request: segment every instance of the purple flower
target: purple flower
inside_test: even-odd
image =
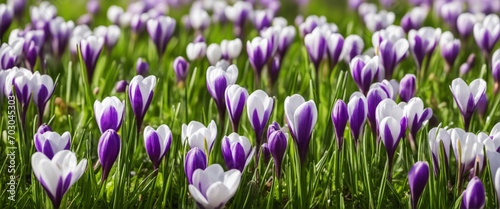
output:
[[[129,96],[132,108],[136,119],[137,125],[137,130],[139,130],[142,124],[144,117],[153,97],[154,91],[156,84],[156,77],[152,75],[144,78],[140,75],[136,75],[130,82],[129,87]]]
[[[353,58],[361,54],[364,48],[364,43],[360,36],[353,34],[354,35],[350,35],[345,38],[341,56],[347,63],[350,63]]]
[[[15,66],[20,56],[16,54],[16,50],[10,45],[6,43],[5,43],[0,46],[0,70],[6,70],[11,68]]]
[[[32,155],[31,160],[32,169],[35,176],[42,186],[53,204],[54,208],[59,208],[62,199],[64,195],[78,179],[82,176],[86,169],[88,160],[84,159],[77,164],[77,159],[74,153],[67,150],[56,153],[52,159],[50,159],[41,152],[37,152]]]
[[[463,117],[465,130],[467,131],[469,128],[470,121],[475,110],[476,110],[476,106],[478,102],[482,95],[486,93],[486,82],[481,79],[477,79],[473,81],[468,85],[460,78],[456,78],[451,82],[450,89]]]
[[[25,127],[26,112],[27,112],[32,95],[33,89],[33,74],[29,71],[24,68],[15,69],[7,76],[6,83],[6,95],[12,95],[12,87],[9,81],[12,81],[14,86],[15,86],[16,96],[21,108],[20,107],[22,126]]]
[[[34,27],[38,30],[43,30],[48,36],[49,30],[49,21],[56,17],[57,13],[57,11],[56,7],[47,1],[42,1],[38,7],[34,6],[30,6],[30,12],[31,22]]]
[[[11,7],[5,4],[0,4],[0,38],[2,38],[4,33],[5,33],[10,26],[14,15],[13,11]]]
[[[87,77],[89,84],[92,82],[93,75],[96,67],[97,61],[98,58],[100,54],[104,43],[104,39],[102,37],[90,36],[81,40],[80,45],[81,55],[86,67],[87,71]]]
[[[117,97],[113,96],[114,97],[106,97],[102,102],[96,100],[94,104],[94,112],[97,124],[102,134],[108,129],[112,129],[116,131],[120,129],[124,114],[125,114],[125,101],[120,101]]]
[[[410,30],[408,37],[410,48],[416,62],[418,70],[421,70],[423,61],[425,56],[431,56],[438,42],[441,35],[441,29],[439,28],[435,29],[430,27],[423,27],[418,30]]]
[[[473,32],[474,26],[476,22],[476,16],[470,13],[463,13],[459,15],[457,19],[457,29],[460,34],[463,38],[468,38]]]
[[[377,138],[377,144],[379,143],[381,138],[379,137],[381,136],[380,129],[380,125],[383,119],[387,117],[391,117],[399,121],[400,121],[401,124],[405,123],[405,126],[401,128],[406,132],[406,125],[408,120],[406,114],[405,109],[406,103],[402,102],[398,104],[396,104],[394,100],[389,98],[386,98],[380,102],[376,108],[375,112],[376,126],[378,132],[379,138]],[[404,132],[402,136],[404,138],[405,134]]]
[[[317,28],[310,33],[305,36],[304,41],[305,44],[309,55],[310,60],[314,65],[316,71],[317,73],[319,69],[319,65],[325,54],[327,50],[327,42],[325,37],[321,30]]]
[[[477,44],[481,49],[484,53],[491,53],[492,50],[494,46],[498,40],[500,36],[500,21],[499,17],[495,14],[491,14],[487,16],[486,16],[483,21],[482,23],[476,23],[473,30],[475,39]]]
[[[388,160],[389,168],[388,180],[392,180],[392,171],[393,159],[395,152],[400,140],[405,134],[407,122],[405,116],[401,121],[393,117],[389,116],[382,119],[379,125],[379,131],[380,137],[383,143],[386,148]],[[383,101],[388,101],[387,99]]]
[[[261,146],[263,134],[267,123],[271,115],[274,108],[274,102],[273,98],[269,97],[264,91],[260,90],[256,90],[248,97],[247,108],[247,112],[249,121],[253,128],[256,136],[256,145]]]
[[[74,29],[69,40],[69,48],[72,56],[76,56],[78,51],[77,52],[77,47],[80,43],[81,40],[86,38],[92,35],[92,32],[87,25],[77,25]]]
[[[117,158],[121,148],[121,144],[120,137],[115,130],[111,129],[106,130],[101,136],[99,140],[98,149],[98,156],[101,163],[102,168],[101,181],[104,182],[107,178],[112,167]]]
[[[449,165],[450,148],[451,138],[449,133],[443,128],[439,128],[435,127],[430,130],[428,134],[428,137],[430,149],[432,154],[433,162],[434,173],[436,178],[438,177],[439,170],[442,165],[440,165],[441,161],[440,156],[440,145],[442,142],[444,149],[444,156],[445,168],[448,169]]]
[[[256,148],[252,146],[248,138],[243,136],[241,136],[236,133],[233,133],[228,136],[226,136],[222,139],[222,143],[221,148],[225,163],[228,169],[236,169],[243,173],[245,168],[250,162],[255,152]]]
[[[242,112],[243,112],[245,104],[249,95],[246,89],[235,84],[228,86],[225,91],[225,95],[226,107],[228,111],[230,120],[232,124],[232,128],[233,132],[238,132],[238,128]]]
[[[176,26],[176,22],[173,18],[165,16],[160,16],[159,18],[153,19],[148,20],[147,25],[147,29],[151,39],[155,44],[158,53],[160,58],[162,57],[166,49],[167,45],[171,38]]]
[[[453,30],[457,30],[457,21],[458,17],[463,11],[463,3],[458,1],[454,1],[456,2],[451,2],[443,4],[439,9],[439,14],[444,20]]]
[[[422,161],[418,161],[413,165],[408,174],[408,180],[410,188],[411,194],[412,209],[413,208],[417,208],[417,204],[420,197],[424,190],[429,178],[429,167],[427,163],[427,162]]]
[[[419,30],[417,29],[419,29],[426,18],[429,10],[427,7],[414,7],[414,8],[404,15],[401,20],[401,26],[407,34],[411,29]]]
[[[288,96],[285,100],[285,107],[284,107],[286,119],[290,132],[296,144],[297,144],[299,156],[302,164],[305,162],[308,150],[310,138],[318,117],[318,113],[316,105],[313,100],[305,101],[303,97],[298,94],[291,95],[293,96]]]
[[[385,28],[393,23],[395,19],[395,14],[392,12],[388,12],[384,10],[382,10],[377,13],[369,13],[365,15],[364,15],[363,19],[367,28],[371,31],[374,32]]]
[[[406,74],[401,80],[399,84],[399,92],[400,98],[403,102],[407,102],[411,100],[410,99],[414,97],[416,90],[416,76],[412,74]]]
[[[132,16],[130,24],[130,27],[133,33],[138,34],[138,33],[142,33],[146,27],[147,23],[150,18],[150,16],[146,13],[142,13],[144,14],[137,14]]]
[[[486,113],[486,111],[488,107],[488,96],[485,94],[483,94],[483,95],[479,100],[476,106],[477,106],[477,110],[478,114],[480,117],[484,117]]]
[[[261,147],[262,157],[263,155],[264,164],[268,165],[267,164],[269,161],[271,157],[271,154],[269,148],[268,143],[263,143]]]
[[[349,8],[355,11],[357,11],[359,7],[364,1],[365,0],[349,0],[348,2]]]
[[[181,56],[178,57],[173,60],[173,67],[177,80],[178,83],[182,81],[184,83],[188,75],[189,69],[189,62]]]
[[[39,127],[36,133],[38,134],[42,134],[46,132],[52,132],[52,130],[48,125],[44,124],[40,126]]]
[[[241,36],[243,33],[244,24],[250,16],[253,9],[253,5],[249,2],[243,1],[237,1],[233,6],[229,6],[225,7],[225,15],[229,20],[233,22],[234,26],[233,25],[234,32],[236,36]]]
[[[363,132],[364,126],[367,116],[368,109],[366,97],[362,94],[359,92],[354,92],[350,97],[348,104],[348,107],[349,123],[351,131],[356,147],[357,149],[358,142],[360,137],[361,137]]]
[[[350,65],[350,69],[351,75],[353,79],[357,85],[359,89],[363,94],[367,94],[368,91],[371,85],[377,76],[384,75],[384,69],[382,65],[379,64],[380,60],[378,56],[371,58],[365,54],[361,56],[357,56],[351,60]]]
[[[55,156],[54,155],[63,150],[68,150],[70,149],[71,137],[69,132],[66,132],[61,135],[55,132],[49,131],[47,131],[43,133],[36,133],[34,137],[34,141],[35,147],[37,151],[43,153],[47,158],[51,159]]]
[[[315,15],[311,15],[307,17],[304,22],[300,23],[299,28],[299,33],[301,37],[305,37],[308,34],[312,32],[318,26],[322,25],[326,23],[326,17],[323,16],[319,17]]]
[[[442,57],[446,60],[446,62],[449,67],[449,68],[453,67],[455,60],[460,52],[460,48],[461,44],[459,39],[454,39],[452,32],[446,31],[441,36],[439,44],[440,45],[441,53]]]
[[[477,177],[473,177],[469,182],[465,191],[464,190],[463,198],[461,204],[461,208],[470,209],[478,208],[482,208],[485,206],[486,200],[486,195],[484,186],[480,179]]]
[[[270,82],[270,87],[273,87],[275,82],[277,81],[279,74],[281,66],[281,58],[278,56],[274,56],[274,58],[272,58],[271,65],[270,69],[268,69],[269,75],[271,79]]]
[[[121,80],[117,82],[115,86],[115,91],[121,93],[125,92],[128,85],[128,82],[125,80]]]
[[[335,104],[333,108],[332,113],[331,115],[335,131],[338,149],[341,150],[343,145],[344,137],[344,133],[349,117],[349,115],[347,107],[344,101],[339,99]]]
[[[97,14],[100,10],[99,0],[89,0],[86,5],[86,7],[87,11],[91,14]]]
[[[270,26],[272,21],[274,17],[274,14],[272,10],[266,9],[268,10],[258,10],[254,11],[252,20],[254,25],[257,30],[258,31],[259,31]]]
[[[189,183],[191,184],[193,183],[192,178],[194,171],[200,169],[204,170],[207,166],[207,156],[202,150],[197,147],[194,147],[186,154],[184,166],[184,170]]]
[[[242,50],[242,43],[240,39],[238,38],[237,38],[233,40],[222,40],[220,45],[221,51],[221,57],[229,62],[231,62],[231,60],[238,58]]]
[[[247,53],[249,57],[250,62],[255,72],[257,81],[260,79],[261,73],[263,68],[267,63],[267,61],[271,58],[273,49],[273,46],[271,40],[260,38],[262,37],[257,37],[253,39],[251,40],[253,41],[247,41]]]
[[[51,45],[55,55],[59,57],[62,55],[68,43],[72,32],[74,27],[74,25],[73,21],[71,21],[65,22],[63,18],[62,17],[58,17],[56,18],[51,20],[49,25],[51,38]]]
[[[35,72],[33,75],[31,83],[33,91],[33,101],[38,108],[39,120],[39,125],[43,124],[42,123],[41,119],[43,118],[43,113],[45,109],[45,106],[48,101],[52,95],[55,89],[55,85],[51,77],[47,75],[40,75],[39,72]]]
[[[413,97],[415,98],[410,99],[407,104],[404,108],[404,114],[408,119],[407,123],[409,130],[409,137],[410,143],[414,149],[415,151],[416,149],[415,145],[416,141],[416,137],[417,133],[423,125],[427,123],[427,122],[432,116],[433,112],[431,108],[425,108],[424,110],[424,105],[422,100],[418,97]]]
[[[36,63],[37,57],[40,55],[47,33],[41,30],[31,30],[33,31],[29,31],[24,34],[24,39],[25,39],[23,47],[23,52],[25,59],[26,66],[27,66],[32,72],[34,68]]]
[[[142,57],[138,58],[136,64],[136,68],[137,74],[144,76],[146,76],[149,70],[149,65]],[[175,70],[175,66],[174,64],[174,68]],[[175,64],[175,59],[174,62]]]
[[[7,0],[8,7],[11,7],[13,11],[13,13],[16,18],[20,18],[24,16],[23,15],[26,5],[26,0]]]
[[[367,98],[367,111],[368,109],[367,115],[368,121],[371,128],[373,134],[377,134],[378,136],[378,128],[377,130],[378,124],[376,118],[376,109],[380,102],[387,98],[389,98],[389,94],[381,87],[373,87],[368,91]]]
[[[226,61],[222,61],[217,63],[215,67],[211,66],[207,69],[206,78],[206,83],[208,91],[211,95],[215,102],[222,120],[224,119],[226,108],[225,100],[224,96],[226,88],[230,85],[235,83],[238,77],[238,70],[236,65],[230,65]]]
[[[153,163],[154,169],[158,169],[160,163],[163,158],[170,147],[172,140],[172,135],[171,131],[167,125],[161,125],[156,130],[149,126],[146,127],[144,131],[144,141],[146,150],[149,157],[152,163]]]
[[[330,63],[330,68],[333,69],[336,65],[341,57],[341,55],[343,48],[344,43],[344,39],[341,34],[337,33],[332,33],[330,36],[326,37],[327,49],[327,51]]]
[[[281,167],[286,151],[288,144],[288,134],[283,130],[281,128],[278,123],[274,122],[273,123],[273,124],[269,126],[267,134],[267,138],[269,150],[272,155],[275,165],[276,175],[278,179],[281,177]]]
[[[105,26],[98,26],[98,27],[94,29],[94,32],[95,36],[100,37],[104,39],[104,43],[106,46],[109,54],[117,43],[120,37],[121,31],[119,27],[115,25],[111,25],[107,27]]]
[[[378,55],[380,56],[381,62],[385,70],[385,79],[391,79],[395,69],[400,62],[406,57],[409,46],[409,42],[403,38],[393,42],[389,40],[383,40],[378,47]]]
[[[288,50],[288,49],[293,42],[295,38],[296,34],[295,28],[292,26],[287,26],[282,28],[281,28],[278,39],[277,44],[277,51],[280,56],[281,60],[283,58]]]
[[[217,128],[215,123],[213,119],[207,127],[201,123],[196,121],[191,121],[188,125],[182,124],[182,133],[181,138],[184,144],[187,140],[191,148],[197,147],[206,154],[207,160],[209,157],[217,136]]]

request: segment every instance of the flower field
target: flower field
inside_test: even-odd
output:
[[[0,3],[0,180],[1,208],[370,208],[500,208],[500,51],[500,1],[494,0],[201,0],[56,0],[52,1],[9,0]]]

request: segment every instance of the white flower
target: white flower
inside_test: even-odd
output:
[[[205,42],[198,42],[196,43],[189,43],[187,47],[186,52],[187,56],[191,61],[201,59],[204,57],[206,52],[207,46]]]
[[[206,52],[207,59],[208,59],[211,65],[215,65],[221,58],[222,56],[221,47],[217,44],[213,43],[209,45]]]
[[[212,120],[208,126],[206,127],[201,123],[197,121],[191,121],[188,125],[184,124],[182,126],[182,133],[181,137],[184,144],[187,140],[191,148],[196,147],[203,151],[207,154],[207,159],[210,154],[217,136],[217,128],[215,122]]]

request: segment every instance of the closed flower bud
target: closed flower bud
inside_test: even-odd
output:
[[[104,182],[107,178],[112,167],[117,158],[121,148],[121,143],[120,138],[116,131],[112,129],[108,129],[108,130],[104,132],[101,136],[99,140],[98,149],[98,156],[101,163],[102,168],[101,181]]]

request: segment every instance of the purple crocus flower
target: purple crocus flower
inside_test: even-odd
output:
[[[46,132],[50,132],[48,131],[52,132],[52,129],[50,128],[51,127],[45,124],[41,124],[43,125],[39,126],[39,128],[38,128],[36,133],[38,134],[42,134]]]
[[[341,55],[343,48],[344,43],[344,39],[341,34],[337,33],[333,33],[328,37],[326,37],[327,49],[327,51],[330,63],[330,68],[332,69],[336,66],[338,62],[341,57]]]
[[[15,66],[18,60],[19,56],[18,54],[17,56],[15,49],[10,46],[9,44],[5,43],[0,46],[0,70],[6,70],[11,68]]]
[[[315,15],[311,15],[307,17],[303,23],[302,21],[298,27],[299,29],[299,33],[301,37],[305,37],[306,35],[310,33],[318,26],[322,25],[326,23],[326,17],[323,16],[319,17]]]
[[[274,14],[272,10],[256,10],[258,11],[254,11],[252,21],[257,31],[259,31],[270,26],[272,21],[274,17]]]
[[[225,98],[225,91],[228,86],[235,83],[238,77],[238,70],[236,65],[230,65],[225,61],[219,61],[215,67],[211,66],[207,69],[206,78],[206,82],[208,91],[211,95],[215,102],[218,109],[221,121],[219,122],[224,122],[225,115],[226,109]]]
[[[441,53],[442,57],[446,60],[448,70],[452,68],[457,57],[460,51],[460,48],[461,44],[459,39],[454,39],[452,32],[446,31],[441,36],[439,44],[440,45]]]
[[[5,4],[0,4],[0,38],[2,38],[4,33],[5,33],[10,26],[11,25],[14,14],[12,8],[9,6]]]
[[[58,152],[51,160],[44,154],[40,152],[34,153],[31,157],[31,163],[34,175],[40,183],[51,200],[54,208],[59,208],[59,207],[64,195],[71,187],[84,173],[87,167],[87,160],[83,159],[77,164],[76,154],[68,150]]]
[[[458,17],[463,11],[463,2],[456,1],[452,2],[446,3],[439,8],[439,14],[450,27],[455,31],[457,30],[457,21]]]
[[[137,59],[136,66],[136,70],[138,75],[146,76],[149,70],[149,64],[141,57]],[[174,68],[175,70],[175,66],[174,64]],[[175,59],[174,62],[175,64]]]
[[[8,7],[11,7],[13,11],[14,16],[19,19],[20,18],[24,17],[23,16],[26,5],[26,0],[7,0]]]
[[[382,10],[377,13],[369,13],[365,15],[364,15],[363,19],[367,28],[371,31],[374,32],[385,28],[390,25],[392,25],[395,19],[395,15],[393,12],[389,12],[384,10]]]
[[[130,27],[133,33],[136,34],[142,33],[146,27],[147,23],[150,18],[150,16],[146,13],[142,13],[144,14],[137,14],[132,16],[130,24]]]
[[[360,36],[353,34],[348,36],[347,36],[344,41],[344,45],[342,50],[341,57],[346,61],[344,62],[350,63],[353,58],[361,54],[364,48],[364,43]]]
[[[492,73],[495,83],[494,88],[494,92],[497,93],[500,86],[500,49],[496,51],[493,54],[491,61],[491,65]]]
[[[189,183],[189,184],[193,184],[192,177],[195,170],[200,169],[204,170],[207,166],[207,156],[202,150],[197,147],[194,147],[186,154],[184,166],[184,170]]]
[[[411,100],[410,99],[414,97],[416,90],[416,76],[412,74],[406,74],[401,80],[399,84],[399,92],[400,98],[403,102],[407,102]]]
[[[469,128],[470,121],[475,110],[476,110],[476,106],[478,102],[482,95],[486,93],[486,82],[481,79],[477,79],[473,81],[468,85],[460,78],[456,78],[451,82],[450,89],[463,117],[464,123],[464,128],[467,132]]]
[[[88,36],[80,41],[80,45],[81,55],[86,67],[87,73],[87,79],[89,84],[91,84],[96,66],[97,62],[97,58],[98,59],[104,44],[104,39],[101,37],[92,36]]]
[[[409,42],[403,38],[393,42],[389,40],[383,40],[378,46],[378,55],[380,56],[381,62],[385,70],[385,79],[391,79],[395,69],[400,62],[406,57],[409,46]]]
[[[221,148],[225,163],[228,169],[236,169],[243,173],[245,168],[250,162],[255,153],[256,147],[252,147],[251,143],[247,137],[241,136],[236,133],[233,133],[228,136],[226,136],[222,139],[222,143]]]
[[[320,28],[316,28],[310,33],[305,36],[304,41],[306,47],[309,55],[310,60],[314,65],[316,71],[317,73],[319,69],[319,65],[325,54],[327,50],[327,42],[325,37]]]
[[[413,149],[416,150],[416,137],[417,133],[423,125],[427,123],[427,121],[431,118],[433,113],[431,108],[425,108],[424,110],[424,105],[422,100],[418,97],[413,97],[415,98],[410,99],[407,104],[404,108],[404,114],[408,119],[407,123],[409,130],[409,137],[410,143]]]
[[[283,58],[288,50],[288,49],[293,42],[295,38],[296,34],[295,28],[292,26],[288,26],[281,28],[281,30],[278,39],[277,47],[277,51],[280,56],[281,60]]]
[[[153,163],[154,169],[158,169],[162,159],[168,151],[170,147],[172,140],[172,135],[171,131],[167,125],[161,125],[156,130],[149,126],[146,127],[144,131],[144,141],[146,150],[149,157],[152,163]]]
[[[128,85],[128,82],[125,80],[121,80],[117,82],[115,86],[115,91],[119,93],[121,93],[125,92]]]
[[[186,79],[188,75],[189,69],[189,63],[186,59],[181,56],[179,56],[173,60],[173,69],[175,73],[177,81],[177,83],[181,82],[185,82]]]
[[[469,182],[465,191],[464,190],[463,198],[461,204],[461,208],[469,209],[482,208],[485,206],[486,200],[486,195],[484,186],[479,177],[478,178],[477,176],[472,178]]]
[[[256,144],[259,148],[262,143],[262,139],[265,128],[274,108],[274,102],[273,98],[269,97],[264,91],[260,90],[256,90],[248,97],[247,108],[247,112],[250,123],[254,130],[256,137]]]
[[[405,117],[400,121],[393,117],[389,116],[384,118],[379,125],[379,131],[380,137],[382,141],[386,148],[388,160],[389,169],[388,176],[389,181],[393,180],[392,179],[392,171],[393,159],[395,152],[400,140],[405,134],[406,129],[407,121]]]
[[[440,128],[434,127],[429,131],[428,136],[429,144],[432,155],[434,172],[436,179],[438,176],[439,170],[442,165],[440,165],[441,161],[440,156],[440,144],[442,143],[444,147],[444,154],[445,158],[444,160],[445,164],[445,168],[448,169],[449,167],[449,163],[450,149],[451,139],[450,135],[444,128]]]
[[[49,100],[53,93],[55,89],[55,84],[50,76],[46,75],[40,75],[38,71],[33,74],[33,75],[31,83],[33,92],[33,101],[37,107],[38,109],[38,113],[39,117],[38,120],[38,125],[42,124],[43,115],[45,108],[46,104]]]
[[[422,161],[418,161],[413,165],[408,174],[408,180],[410,188],[411,194],[412,209],[416,209],[417,208],[417,204],[420,197],[424,190],[429,178],[429,167],[427,163],[427,162]]]
[[[114,97],[106,97],[102,102],[96,100],[94,104],[94,112],[97,124],[102,134],[108,129],[112,129],[116,131],[120,129],[124,114],[125,114],[125,101],[120,101],[117,97],[113,96]]]
[[[176,26],[176,22],[173,18],[165,16],[160,16],[159,18],[153,19],[148,20],[147,24],[147,28],[149,35],[151,39],[155,44],[157,51],[159,55],[158,57],[161,58],[163,55],[166,49],[167,45],[171,38]]]
[[[71,137],[69,132],[66,132],[61,135],[55,132],[49,131],[47,131],[43,133],[36,133],[34,137],[34,141],[35,147],[38,152],[41,152],[47,156],[47,158],[52,159],[56,153],[57,154],[60,151],[64,150],[68,150],[70,149]]]
[[[488,96],[485,94],[483,94],[483,95],[479,100],[476,106],[477,106],[477,111],[479,116],[483,118],[485,118],[484,117],[486,113],[487,108],[488,110]]]
[[[364,1],[365,0],[349,0],[348,3],[350,9],[356,11],[357,11],[359,7]]]
[[[69,40],[69,47],[72,57],[76,57],[76,56],[78,52],[77,47],[80,43],[81,40],[88,37],[92,35],[92,31],[90,29],[87,25],[77,25],[74,29]]]
[[[57,11],[56,7],[49,2],[47,1],[42,1],[38,7],[34,6],[30,6],[30,12],[31,22],[34,28],[38,30],[43,30],[48,36],[50,32],[49,29],[49,21],[56,17],[57,13]]]
[[[457,29],[460,35],[465,39],[469,37],[473,32],[474,26],[476,22],[476,18],[474,14],[468,13],[463,13],[459,15],[457,19]]]
[[[156,77],[153,75],[144,78],[140,75],[136,75],[130,82],[129,87],[129,96],[132,108],[136,119],[137,125],[138,132],[143,122],[144,117],[153,97],[154,91],[156,84]]]
[[[367,116],[368,109],[366,97],[362,94],[359,92],[354,92],[350,97],[348,104],[348,107],[349,123],[351,131],[356,147],[357,149],[359,139],[362,135],[364,127],[364,126]]]
[[[441,29],[439,28],[423,27],[418,30],[410,30],[408,37],[410,48],[413,55],[419,71],[422,69],[422,64],[425,56],[431,57],[434,50],[438,42],[441,35]]]
[[[61,17],[55,17],[57,18],[51,20],[49,25],[50,31],[51,41],[51,45],[55,55],[59,58],[63,53],[66,48],[70,38],[72,32],[74,27],[74,25],[73,21],[71,21],[65,22],[63,18]]]
[[[268,143],[263,143],[261,147],[261,153],[263,157],[264,164],[265,164],[266,166],[269,161],[271,157],[271,154],[269,148]]]
[[[15,70],[11,72],[12,74],[7,76],[6,83],[6,89],[11,89],[6,91],[6,95],[12,95],[12,87],[10,84],[11,79],[16,91],[16,97],[19,103],[21,108],[20,113],[21,111],[21,118],[22,126],[25,126],[26,115],[32,95],[33,89],[32,78],[33,80],[33,74],[29,71],[21,67],[18,71],[16,67]]]
[[[335,131],[335,134],[337,142],[337,146],[339,150],[341,150],[343,145],[344,137],[344,133],[349,117],[349,115],[347,107],[344,101],[339,99],[335,104],[333,108],[332,113],[331,115]]]
[[[26,67],[32,71],[33,71],[36,63],[37,58],[40,54],[42,50],[45,39],[47,34],[44,31],[40,30],[31,30],[33,31],[29,31],[24,34],[24,39],[25,39],[23,47],[23,52],[25,59]]]
[[[377,134],[378,136],[378,128],[377,130],[378,125],[376,117],[376,109],[380,102],[387,98],[389,98],[389,96],[388,92],[381,87],[373,87],[368,91],[367,98],[367,105],[368,109],[367,115],[368,121],[372,131],[372,134]],[[378,143],[378,138],[377,141]]]
[[[353,79],[357,85],[359,89],[363,94],[367,94],[368,90],[375,79],[377,75],[384,75],[383,71],[384,69],[382,65],[380,65],[380,59],[377,55],[372,58],[366,55],[357,56],[351,60],[350,65],[350,69],[351,75]]]
[[[245,104],[249,96],[248,91],[244,88],[239,86],[239,85],[234,84],[229,86],[228,86],[225,91],[225,99],[226,107],[228,111],[230,120],[232,125],[232,128],[233,132],[238,132],[239,123],[240,121],[241,115],[244,109]]]
[[[310,138],[318,117],[318,113],[316,105],[314,101],[310,100],[306,102],[302,96],[298,94],[295,94],[286,98],[284,103],[285,107],[284,107],[286,119],[289,129],[294,141],[297,145],[300,159],[302,164],[306,163],[305,162],[308,150]]]
[[[233,6],[229,6],[225,7],[225,15],[229,20],[233,22],[234,27],[233,25],[234,32],[236,36],[242,36],[245,23],[250,16],[253,9],[253,5],[249,2],[243,1],[237,1]]]
[[[101,163],[102,168],[101,181],[104,182],[107,178],[112,167],[117,158],[121,148],[121,142],[120,137],[115,130],[111,129],[106,130],[101,136],[99,140],[98,149],[98,156]]]
[[[253,41],[247,41],[247,53],[249,57],[250,62],[255,72],[256,78],[256,82],[258,82],[261,76],[262,69],[266,65],[268,60],[270,59],[272,55],[273,47],[271,40],[260,38],[262,37],[257,37],[253,39],[251,40]]]
[[[269,126],[267,133],[267,138],[269,150],[272,155],[275,165],[275,169],[278,180],[281,176],[281,167],[286,151],[288,144],[288,134],[283,130],[282,129],[277,122],[272,122],[274,123]]]
[[[489,56],[493,48],[498,40],[500,36],[500,21],[499,17],[495,14],[490,14],[484,18],[483,23],[476,23],[473,30],[475,39],[477,44],[486,55]]]
[[[411,29],[419,30],[417,29],[419,29],[426,18],[429,10],[427,7],[414,7],[414,8],[404,15],[401,20],[401,26],[407,34]]]

